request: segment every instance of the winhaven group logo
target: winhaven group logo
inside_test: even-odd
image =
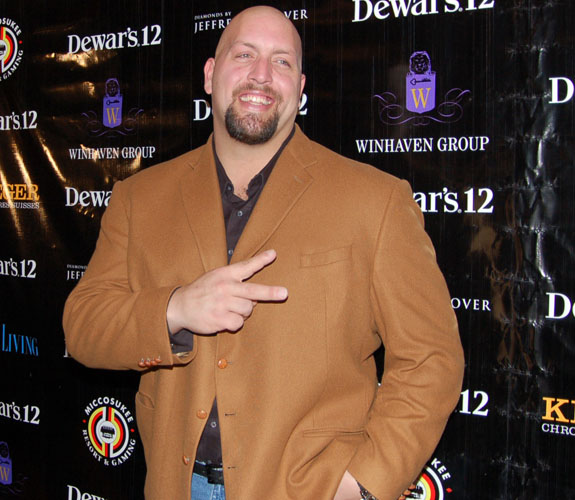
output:
[[[445,93],[442,102],[436,104],[436,72],[432,70],[430,55],[425,51],[417,51],[412,54],[409,61],[409,70],[405,77],[405,107],[400,104],[399,99],[393,92],[386,91],[373,97],[379,101],[379,118],[386,125],[401,125],[410,122],[417,126],[425,126],[433,122],[446,123],[453,123],[459,121],[463,115],[463,101],[470,96],[470,91],[457,88],[452,88]]]
[[[13,469],[13,465],[8,444],[8,443],[0,440],[0,497],[5,498],[9,496],[19,497],[24,490],[25,484],[28,478],[21,472],[14,474]]]
[[[85,443],[94,459],[106,466],[117,466],[127,461],[133,453],[136,442],[130,435],[135,431],[129,426],[134,420],[132,414],[123,403],[112,397],[105,396],[94,399],[84,410],[87,418],[82,421],[85,426],[83,433]]]
[[[443,500],[454,491],[448,486],[448,482],[451,476],[445,465],[440,462],[437,458],[433,458],[421,475],[414,487],[410,488],[412,492],[408,498],[422,500]]]
[[[20,47],[22,42],[19,38],[21,34],[21,30],[17,24],[12,20],[7,18],[0,18],[0,79],[5,80],[11,76],[17,69],[22,59],[23,51]]]
[[[114,78],[110,78],[105,82],[104,96],[102,100],[102,110],[100,114],[93,110],[82,113],[84,119],[86,124],[86,128],[91,136],[96,137],[106,136],[108,137],[132,135],[136,133],[139,119],[144,110],[135,107],[129,109],[124,117],[123,104],[124,99],[118,79]],[[108,158],[107,152],[99,152],[99,150],[90,148],[83,148],[79,149],[70,149],[70,159],[89,159]],[[110,158],[116,158],[113,154]]]
[[[12,484],[12,462],[10,456],[8,444],[5,442],[0,442],[0,484],[7,485]]]

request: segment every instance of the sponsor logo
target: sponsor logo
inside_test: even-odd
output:
[[[460,137],[441,137],[437,139],[430,137],[389,138],[373,139],[356,139],[356,146],[358,153],[377,154],[408,153],[427,153],[435,151],[446,152],[470,152],[486,151],[488,145],[490,141],[489,137],[485,136],[464,136]]]
[[[112,191],[80,191],[72,187],[66,187],[66,202],[65,206],[70,207],[81,205],[83,207],[107,207],[112,193]]]
[[[38,357],[39,356],[38,339],[34,337],[12,333],[7,332],[5,324],[2,324],[2,335],[1,333],[2,340],[1,344],[2,352],[13,353]]]
[[[490,301],[486,299],[468,298],[461,298],[453,297],[451,300],[451,305],[454,310],[466,310],[486,312],[491,312],[491,305]]]
[[[134,450],[136,442],[134,438],[130,437],[134,430],[128,426],[134,421],[132,414],[123,403],[112,397],[105,396],[94,399],[84,410],[87,418],[82,421],[86,427],[83,431],[84,440],[92,456],[99,462],[107,466],[116,466],[120,465],[129,459]]]
[[[549,102],[551,104],[563,104],[569,102],[573,98],[575,91],[575,85],[571,79],[566,77],[552,77],[548,79],[551,81],[551,98]]]
[[[0,79],[5,80],[11,76],[17,69],[22,59],[23,51],[20,47],[22,41],[18,39],[21,35],[21,30],[17,24],[12,20],[7,18],[0,18]]]
[[[375,2],[372,0],[352,0],[354,4],[354,16],[352,22],[362,22],[372,18],[383,20],[430,15],[443,13],[448,14],[473,11],[478,11],[486,9],[493,9],[495,6],[495,0],[380,0]]]
[[[571,299],[565,294],[556,292],[549,292],[546,294],[548,297],[548,304],[547,313],[545,317],[547,319],[564,319],[571,315],[575,316],[575,305]]]
[[[92,148],[82,146],[79,148],[69,148],[69,157],[73,160],[93,160],[118,159],[153,158],[156,151],[155,146],[121,147],[110,147]]]
[[[28,477],[21,472],[14,474],[13,469],[13,465],[9,450],[8,443],[0,441],[0,498],[6,498],[6,496],[12,496],[21,497],[25,489]]]
[[[461,392],[461,396],[459,404],[455,411],[461,414],[483,417],[487,417],[489,412],[488,406],[489,400],[489,396],[486,392],[477,390],[472,392],[468,389]]]
[[[8,444],[5,442],[0,442],[0,484],[7,485],[12,484],[12,462],[10,457]]]
[[[105,498],[92,494],[86,492],[82,493],[78,487],[71,485],[67,485],[67,489],[68,493],[67,500],[106,500]]]
[[[37,184],[28,184],[20,183],[16,184],[0,183],[0,208],[19,209],[38,209],[40,197],[39,197]]]
[[[110,50],[158,45],[162,44],[162,27],[159,25],[144,26],[139,30],[128,27],[123,31],[119,32],[90,35],[82,37],[76,34],[68,35],[68,54],[74,54],[81,52],[87,52],[103,50]]]
[[[293,21],[303,20],[308,19],[307,10],[308,9],[299,9],[295,10],[283,11],[285,16],[289,19]]]
[[[123,111],[124,97],[121,92],[119,81],[115,78],[109,78],[105,84],[105,93],[102,102],[102,112],[98,113],[92,110],[81,114],[84,119],[86,128],[89,134],[94,137],[113,137],[133,135],[137,132],[139,118],[143,110],[135,107],[129,109],[124,117]],[[83,148],[79,149],[70,149],[70,159],[83,159]],[[97,152],[90,157],[85,159],[105,159],[109,158],[108,154],[104,151],[92,150]],[[86,148],[89,152],[92,148]],[[102,148],[105,150],[114,148]]]
[[[379,105],[379,117],[382,123],[389,125],[402,125],[410,122],[416,126],[426,126],[433,122],[444,123],[453,123],[459,121],[463,115],[463,103],[470,95],[470,91],[457,88],[452,88],[446,92],[442,102],[436,104],[436,73],[431,68],[431,59],[426,51],[417,51],[410,56],[409,69],[405,78],[405,108],[400,104],[399,99],[393,92],[387,91],[374,96]]]
[[[194,106],[193,117],[193,121],[202,121],[206,120],[210,117],[212,113],[212,109],[210,104],[208,100],[202,99],[193,99]],[[307,115],[308,111],[307,105],[308,103],[308,98],[307,94],[303,93],[300,102],[298,114],[302,116]]]
[[[481,213],[479,214],[493,213],[494,209],[493,201],[494,197],[494,193],[492,189],[488,188],[471,188],[463,192],[461,197],[459,192],[450,191],[446,186],[441,191],[424,193],[425,192],[414,192],[413,197],[424,213],[463,213],[468,214]]]
[[[542,397],[545,404],[545,412],[542,418],[541,430],[545,433],[571,437],[575,437],[575,400],[550,397]]]
[[[218,12],[195,15],[194,18],[194,34],[204,31],[223,30],[230,23],[232,16],[232,11],[226,11],[224,12]]]
[[[454,491],[446,484],[449,479],[451,479],[451,475],[445,466],[437,458],[433,458],[421,474],[414,486],[410,487],[411,493],[408,498],[422,500],[443,500]]]
[[[8,403],[0,401],[0,416],[12,420],[25,423],[37,425],[40,423],[40,407],[28,405],[22,406],[18,405],[14,402]]]
[[[25,259],[17,261],[11,258],[8,260],[0,260],[0,276],[8,276],[22,278],[32,279],[36,278],[36,270],[37,264],[35,260],[29,259]]]
[[[87,267],[86,265],[81,265],[67,264],[66,279],[68,281],[78,281],[83,275]]]
[[[228,25],[232,18],[232,11],[226,11],[222,12],[216,12],[194,15],[194,34],[199,32],[219,30],[223,30]],[[296,21],[308,19],[307,13],[307,9],[294,10],[284,11],[285,16],[292,21]]]
[[[4,116],[0,115],[0,131],[35,129],[37,128],[37,121],[38,113],[34,109],[29,111],[25,111],[19,114],[13,112],[9,115]]]

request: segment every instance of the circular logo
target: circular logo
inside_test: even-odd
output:
[[[109,458],[115,458],[122,455],[128,445],[129,428],[125,419],[122,414],[118,412],[112,407],[107,406],[103,406],[96,409],[91,415],[88,422],[88,435],[92,444],[97,452],[104,457]]]
[[[452,488],[444,488],[444,486],[441,479],[433,468],[429,466],[427,466],[419,478],[414,489],[413,488],[409,497],[411,499],[426,500],[445,500],[445,493],[452,493]]]
[[[14,73],[20,63],[24,51],[18,47],[21,43],[18,38],[21,34],[21,30],[15,22],[7,18],[2,18],[0,21],[0,76],[2,79],[6,79]]]
[[[88,417],[83,421],[86,426],[83,432],[85,442],[93,457],[105,465],[119,465],[126,461],[134,451],[135,441],[130,435],[135,431],[128,426],[134,420],[129,410],[119,401],[114,398],[106,397],[101,397],[94,400],[85,410]]]

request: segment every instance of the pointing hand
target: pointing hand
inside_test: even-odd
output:
[[[249,259],[209,271],[193,282],[176,290],[170,299],[167,310],[168,328],[174,333],[185,328],[197,334],[210,334],[222,331],[238,331],[250,316],[256,304],[261,301],[281,302],[287,298],[288,292],[285,287],[250,283],[246,281],[256,273],[273,262],[277,256],[275,250],[267,250]]]

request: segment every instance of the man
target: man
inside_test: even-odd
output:
[[[297,31],[281,12],[269,7],[254,7],[237,14],[223,33],[214,56],[205,65],[205,91],[212,96],[214,134],[205,146],[117,183],[104,218],[96,250],[84,276],[67,301],[64,318],[69,353],[85,365],[103,368],[142,370],[141,384],[136,399],[138,426],[144,446],[148,471],[145,490],[147,500],[190,499],[208,498],[224,489],[227,500],[396,499],[417,476],[434,449],[459,395],[463,362],[456,321],[444,281],[407,183],[338,155],[307,139],[294,124],[303,87],[301,44]],[[379,388],[373,354],[383,341],[386,348],[385,371]]]

